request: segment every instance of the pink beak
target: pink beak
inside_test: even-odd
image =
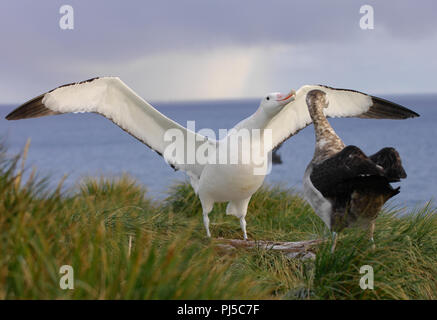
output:
[[[289,94],[286,96],[284,98],[282,94],[278,94],[276,101],[284,101],[289,99],[295,95],[296,94],[295,90],[291,90]]]

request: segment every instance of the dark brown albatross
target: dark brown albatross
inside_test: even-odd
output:
[[[389,183],[397,182],[406,177],[406,173],[403,167],[398,152],[393,148],[384,148],[368,158],[357,146],[346,146],[333,129],[326,118],[324,110],[329,104],[323,91],[313,90],[307,93],[306,102],[314,125],[316,144],[313,159],[307,167],[304,177],[304,195],[315,211],[333,233],[333,244],[331,249],[332,253],[336,247],[337,233],[347,227],[357,226],[368,227],[370,232],[370,238],[374,246],[373,236],[376,217],[386,201],[400,192],[399,187],[395,189]]]

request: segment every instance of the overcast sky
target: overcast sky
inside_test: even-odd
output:
[[[342,1],[310,0],[293,1],[289,0],[219,0],[99,1],[69,0],[62,1],[2,0],[0,4],[0,103],[19,103],[62,84],[83,80],[96,76],[118,76],[147,100],[185,100],[258,97],[272,91],[287,91],[305,84],[322,84],[359,90],[374,94],[437,93],[437,2],[432,0],[411,1],[401,0],[368,1],[346,0]],[[60,8],[65,3],[74,8],[74,30],[62,30],[59,26]],[[360,7],[366,3],[374,7],[374,30],[360,29]]]

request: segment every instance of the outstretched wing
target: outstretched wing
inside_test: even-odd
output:
[[[290,103],[270,121],[267,128],[272,129],[273,139],[272,149],[274,148],[307,126],[312,122],[308,110],[306,102],[306,94],[310,91],[316,89],[320,90],[326,93],[326,97],[329,104],[325,111],[326,117],[352,117],[378,119],[403,119],[420,116],[416,113],[398,104],[379,98],[375,97],[356,91],[344,89],[338,89],[320,85],[305,85],[298,90],[296,94],[296,99]]]
[[[117,77],[101,77],[62,86],[39,96],[25,103],[5,117],[9,120],[14,120],[66,113],[71,113],[93,112],[102,115],[161,155],[174,168],[186,171],[191,178],[199,178],[203,169],[204,165],[196,163],[196,159],[187,159],[187,140],[194,146],[194,150],[189,150],[192,152],[205,143],[215,144],[215,141],[209,140],[205,137],[189,130],[168,118],[154,108],[150,104],[140,97]],[[173,129],[172,133],[178,132],[180,137],[184,137],[185,143],[183,152],[165,152],[167,147],[175,141],[164,136]]]

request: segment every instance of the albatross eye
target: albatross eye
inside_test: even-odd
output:
[[[268,96],[267,95],[266,100],[270,100],[270,97]]]

